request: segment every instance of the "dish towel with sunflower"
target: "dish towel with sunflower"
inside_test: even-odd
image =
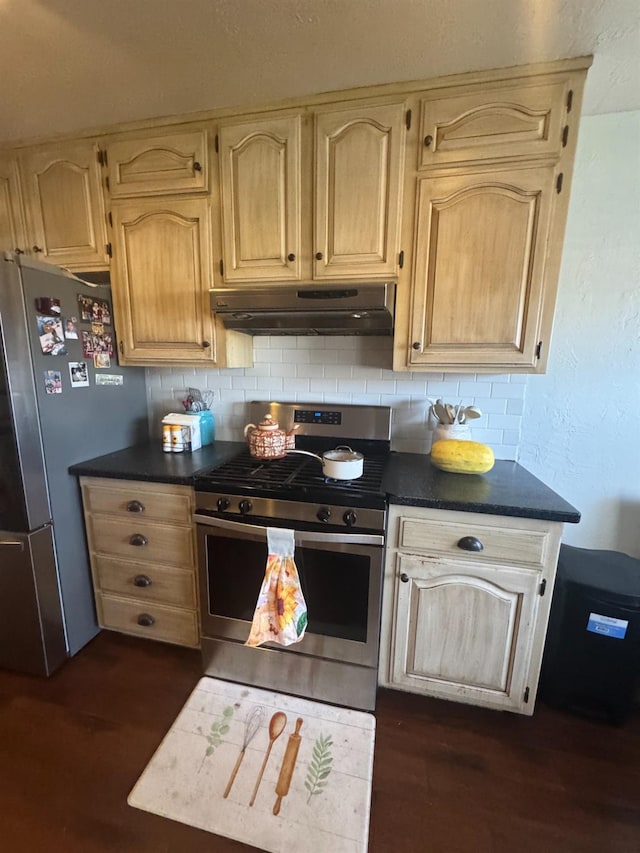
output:
[[[286,646],[303,640],[307,624],[307,609],[294,559],[295,542],[293,529],[267,528],[268,553],[265,576],[259,594],[249,637],[245,644],[249,646],[259,646],[266,642],[275,642]]]

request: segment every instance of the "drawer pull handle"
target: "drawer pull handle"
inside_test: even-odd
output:
[[[478,552],[483,551],[484,547],[482,543],[478,538],[471,536],[465,536],[458,541],[457,545],[460,549],[473,552]]]
[[[129,542],[132,546],[145,546],[149,543],[147,537],[140,533],[136,533],[130,537]]]
[[[144,512],[145,508],[143,504],[136,500],[133,500],[128,503],[126,507],[127,511],[135,513],[140,513]]]
[[[146,627],[150,627],[154,625],[155,621],[154,617],[150,614],[146,613],[141,613],[137,618],[138,625]]]
[[[400,578],[401,582],[406,583],[409,581],[409,577],[406,573],[402,573],[400,576]]]
[[[137,587],[144,587],[142,588],[148,587],[152,585],[152,581],[148,576],[144,575],[136,575],[132,583]]]

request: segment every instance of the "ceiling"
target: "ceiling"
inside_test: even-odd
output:
[[[116,123],[227,106],[247,106],[355,86],[435,77],[449,74],[594,54],[594,62],[587,79],[583,113],[594,114],[640,109],[640,6],[637,0],[329,0],[23,0],[0,0],[0,141],[47,137]]]

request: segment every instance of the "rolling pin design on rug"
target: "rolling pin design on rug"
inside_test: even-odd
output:
[[[303,718],[297,718],[296,722],[295,731],[290,735],[281,767],[275,790],[277,797],[273,810],[273,815],[278,815],[280,810],[282,800],[289,792],[291,781],[295,766],[301,740],[299,732],[303,722]]]

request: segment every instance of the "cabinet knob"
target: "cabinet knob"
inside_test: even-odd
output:
[[[144,512],[145,508],[143,504],[136,500],[133,500],[128,503],[126,507],[127,511],[135,513],[140,513]]]
[[[24,254],[24,251],[21,249],[17,247],[14,249],[14,253],[18,255]]]
[[[132,546],[139,546],[137,547],[145,546],[149,543],[147,537],[140,533],[136,533],[130,537],[129,542]]]
[[[412,344],[412,348],[417,351],[421,350],[422,346],[420,342],[417,341]]]
[[[432,143],[434,138],[430,135],[426,135],[424,139],[424,143],[425,147],[429,147]]]
[[[42,253],[43,251],[44,250],[40,247],[36,245],[33,245],[32,248],[33,252],[38,253]]]
[[[210,347],[211,346],[210,342],[205,340],[205,341],[202,342],[202,345],[203,349],[206,349]]]
[[[295,261],[296,257],[297,256],[293,253],[289,253],[287,256],[288,261],[292,262]]]
[[[137,587],[145,588],[152,585],[152,581],[148,576],[144,575],[136,575],[133,580],[133,584]]]
[[[155,621],[154,617],[150,614],[146,613],[141,613],[137,618],[138,625],[146,627],[150,627],[154,625]]]
[[[193,170],[197,172],[198,172],[202,171],[202,167],[200,163],[198,161],[194,161],[193,166]]]
[[[401,582],[405,583],[409,582],[409,577],[406,573],[402,573],[400,576],[400,578]]]
[[[317,252],[315,255],[316,260],[322,260],[323,258],[323,253],[321,252]]]
[[[460,549],[473,552],[478,552],[483,551],[484,547],[481,541],[477,538],[473,536],[465,536],[458,541],[457,545]]]

